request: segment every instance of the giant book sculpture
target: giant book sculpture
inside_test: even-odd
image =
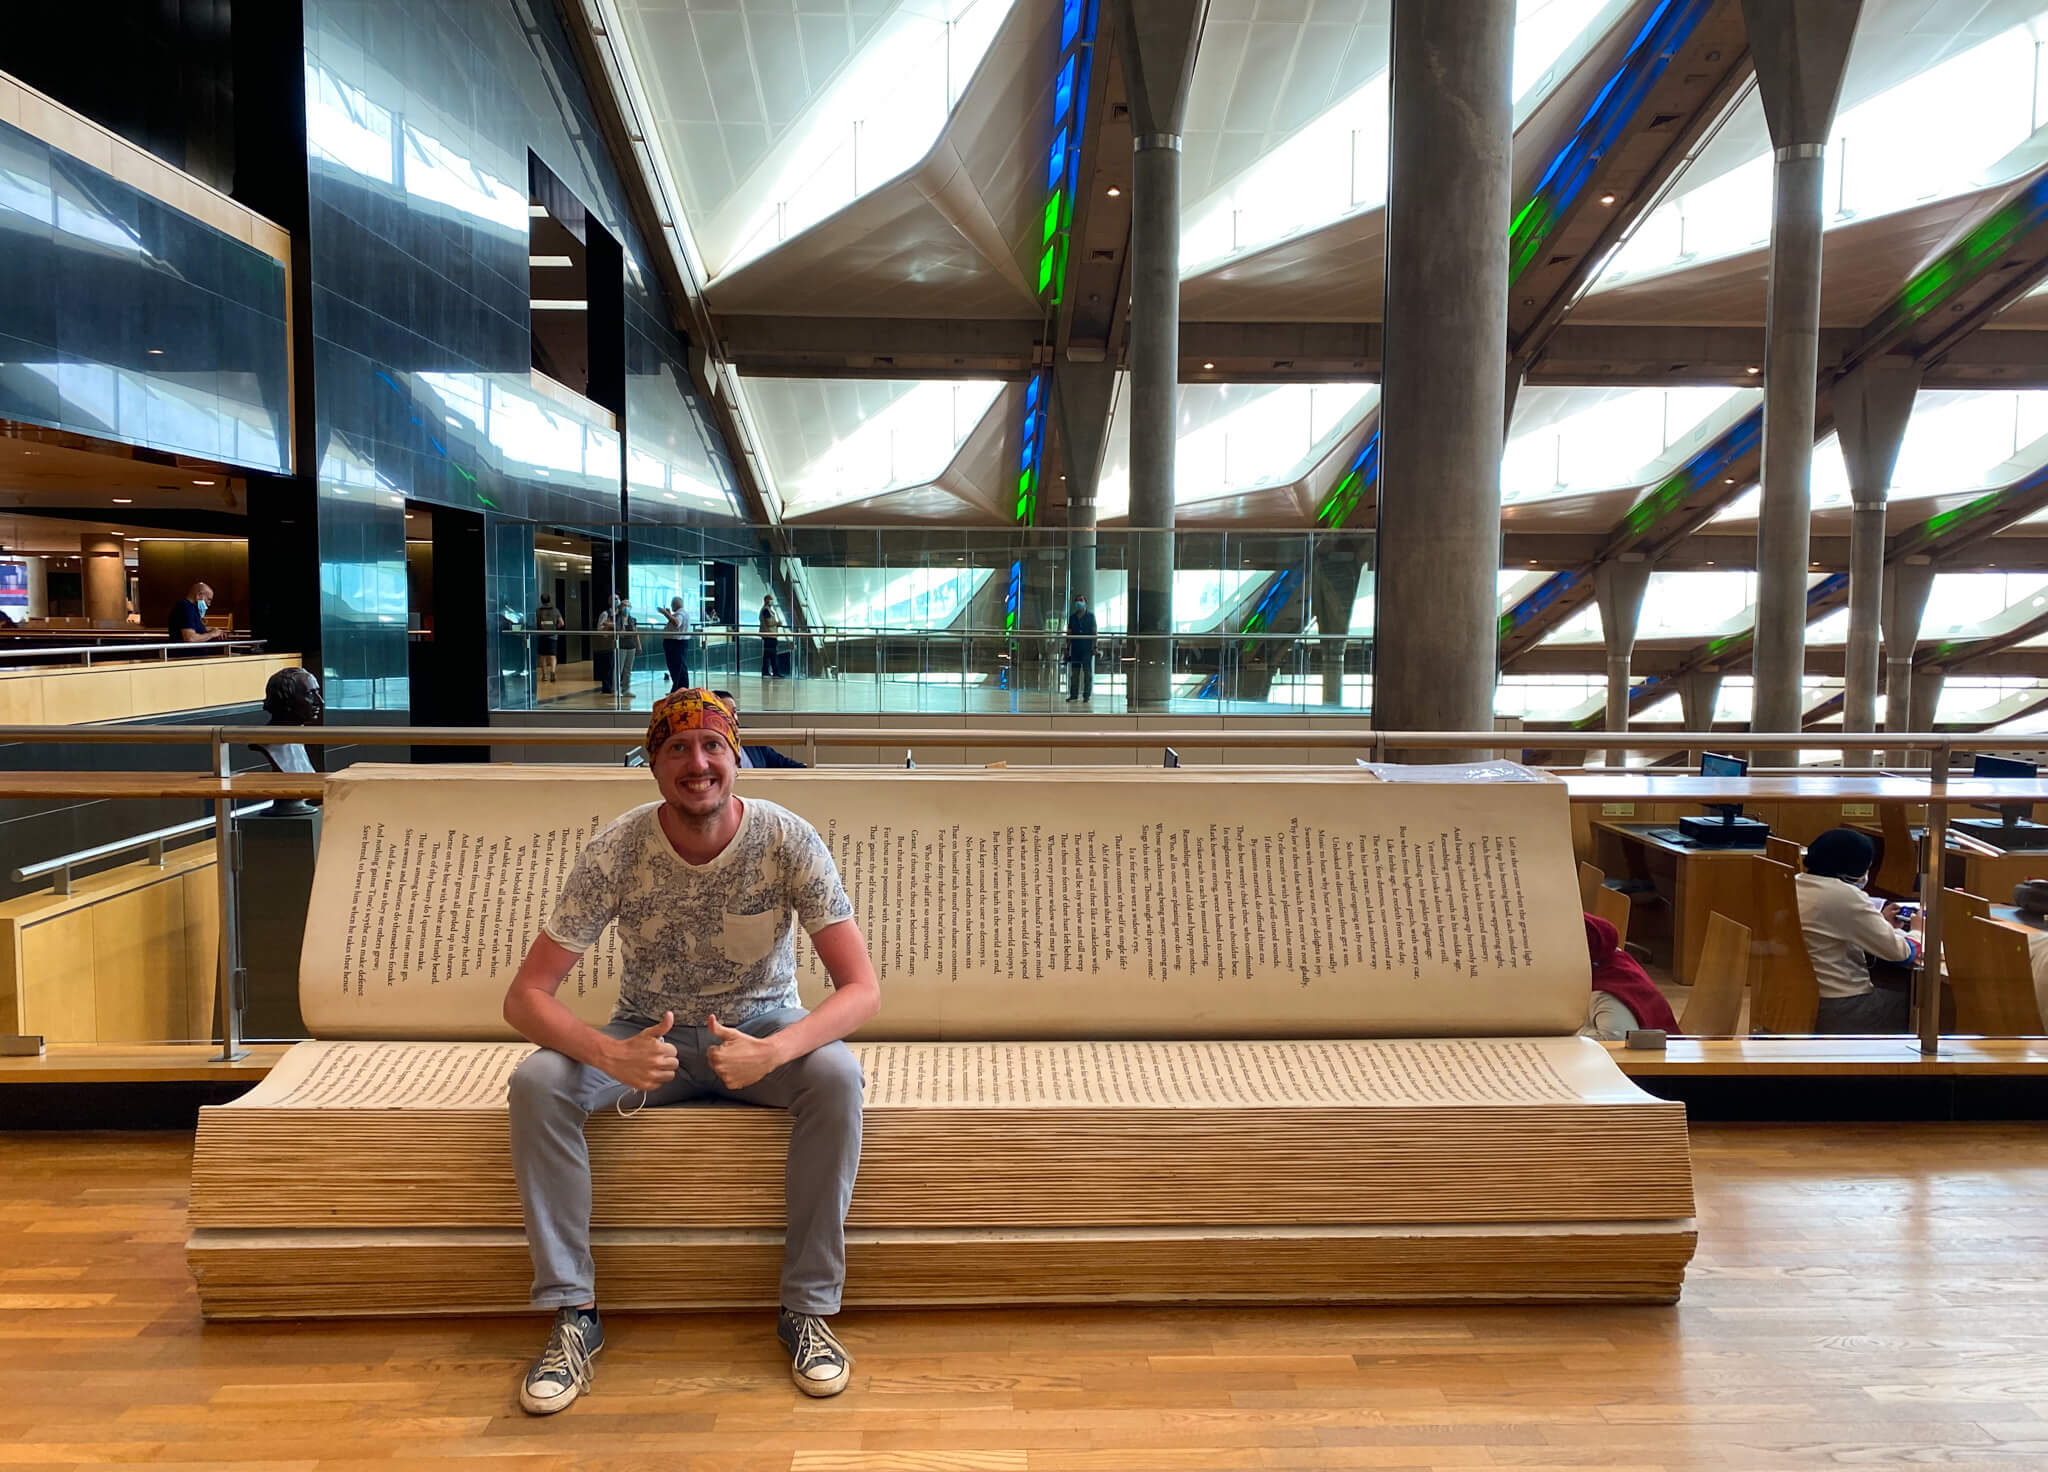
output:
[[[1684,1110],[1637,1091],[1598,1045],[1573,1037],[1590,988],[1562,784],[1550,780],[1386,782],[1370,771],[744,774],[739,791],[783,802],[818,825],[840,865],[883,981],[884,1014],[852,1044],[867,1076],[865,1148],[849,1221],[849,1304],[1093,1301],[1673,1300],[1695,1243]],[[313,1033],[246,1097],[200,1114],[188,1253],[210,1318],[508,1311],[525,1305],[528,1267],[506,1141],[505,1079],[531,1047],[509,1037],[498,1012],[504,988],[584,838],[654,792],[646,774],[605,768],[354,768],[332,781],[302,964],[301,1007]],[[737,1105],[699,1104],[592,1119],[595,1251],[604,1302],[620,1308],[773,1304],[779,1266],[784,1115]],[[563,994],[587,1020],[603,1020],[616,993],[618,954],[608,935],[573,972]],[[813,955],[799,945],[806,994],[824,984]]]

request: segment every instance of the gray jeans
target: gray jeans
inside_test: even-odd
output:
[[[729,1090],[719,1081],[705,1055],[712,1037],[704,1027],[678,1026],[667,1036],[679,1056],[674,1080],[645,1096],[645,1105],[657,1107],[697,1099],[728,1099],[789,1110],[793,1123],[785,1171],[786,1230],[780,1304],[797,1312],[822,1315],[838,1312],[844,1281],[844,1223],[858,1165],[862,1131],[862,1076],[858,1063],[843,1043],[831,1042],[739,1091]],[[621,1103],[629,1113],[643,1096],[596,1068],[543,1048],[519,1065],[509,1084],[511,1150],[535,1273],[530,1302],[539,1309],[578,1305],[595,1300],[595,1270],[590,1248],[592,1184],[584,1126],[589,1114]],[[801,1007],[764,1013],[739,1026],[750,1035],[767,1036],[807,1015]],[[613,1021],[600,1030],[619,1039],[642,1030],[644,1024]]]

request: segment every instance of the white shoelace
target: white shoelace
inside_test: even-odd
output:
[[[552,1334],[535,1372],[535,1379],[566,1377],[568,1382],[580,1390],[587,1386],[590,1376],[590,1356],[586,1349],[584,1335],[580,1325],[570,1323],[559,1326]]]
[[[796,1316],[799,1324],[794,1358],[799,1368],[805,1369],[821,1356],[844,1362],[844,1353],[821,1319],[811,1316]]]

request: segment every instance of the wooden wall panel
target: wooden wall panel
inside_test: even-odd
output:
[[[23,1029],[44,1035],[51,1042],[96,1042],[96,1010],[92,920],[89,910],[77,909],[23,928],[20,941]]]
[[[187,982],[183,1037],[201,1040],[214,1036],[216,992],[218,972],[219,922],[218,879],[216,869],[210,865],[187,873],[181,880],[184,893],[183,966]]]
[[[185,928],[184,886],[181,877],[146,885],[102,900],[87,911],[91,921],[95,1004],[95,1042],[181,1041],[185,1036],[189,986],[183,940]]]

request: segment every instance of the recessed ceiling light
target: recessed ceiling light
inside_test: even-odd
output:
[[[117,497],[112,498],[113,504],[125,505],[133,503],[133,498]]]
[[[1106,192],[1109,197],[1119,197],[1121,194],[1121,189],[1115,186],[1110,186]]]
[[[217,482],[211,479],[195,479],[193,483],[195,486],[208,487],[215,485]]]
[[[160,348],[151,348],[145,351],[150,355],[164,355],[164,350]]]
[[[1745,368],[1746,373],[1753,376],[1760,374],[1761,370],[1760,366],[1756,365],[1750,365]]]
[[[1724,484],[1735,484],[1737,480],[1733,477],[1724,477]]]
[[[1611,206],[1616,203],[1616,196],[1611,193],[1600,196],[1600,203],[1604,206]]]
[[[545,206],[540,204],[529,204],[529,217],[534,218],[548,218],[548,212]]]
[[[529,255],[529,266],[535,268],[547,268],[552,267],[567,268],[574,264],[572,258],[566,255]]]
[[[1205,362],[1203,366],[1204,370],[1213,370],[1216,365],[1212,362]]]

